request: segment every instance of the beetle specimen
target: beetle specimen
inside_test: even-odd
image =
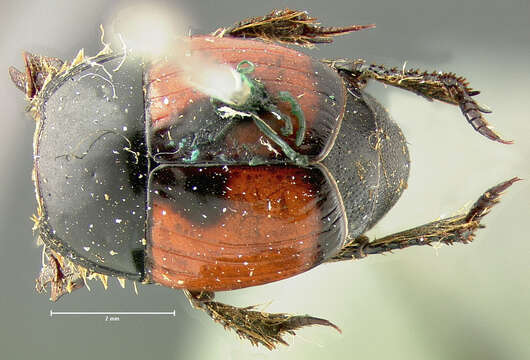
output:
[[[305,315],[272,314],[256,311],[251,307],[239,308],[214,301],[214,292],[259,285],[293,276],[323,263],[355,259],[421,244],[471,242],[483,216],[496,204],[501,193],[519,178],[513,178],[486,191],[466,214],[443,219],[373,241],[363,235],[387,213],[407,186],[409,157],[404,135],[377,101],[362,90],[370,78],[426,97],[459,106],[466,119],[479,134],[497,142],[508,143],[490,128],[481,113],[488,112],[472,99],[477,94],[464,79],[452,73],[426,72],[368,65],[364,61],[343,59],[319,61],[277,43],[296,44],[302,46],[332,42],[332,37],[374,26],[321,27],[305,12],[286,9],[243,21],[211,33],[187,38],[190,53],[227,65],[237,86],[228,97],[212,95],[187,80],[188,72],[171,54],[161,59],[144,60],[126,52],[114,52],[108,47],[94,57],[85,57],[81,51],[71,64],[55,58],[24,53],[25,71],[9,68],[14,84],[27,95],[29,110],[37,123],[34,139],[34,179],[38,204],[34,222],[47,261],[37,280],[38,292],[50,285],[52,301],[86,284],[87,279],[98,278],[107,286],[108,276],[182,289],[194,307],[203,310],[216,321],[254,343],[273,348],[284,341],[282,336],[304,326],[323,325],[339,328],[327,320]]]

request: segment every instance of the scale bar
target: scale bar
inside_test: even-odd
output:
[[[174,310],[170,312],[157,312],[153,311],[143,312],[125,311],[119,312],[101,312],[93,311],[95,312],[88,311],[84,312],[74,311],[56,311],[50,310],[49,316],[52,317],[55,315],[169,315],[176,316],[176,311]]]

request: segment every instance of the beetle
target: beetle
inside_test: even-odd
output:
[[[281,43],[309,46],[332,42],[333,37],[374,26],[321,27],[305,12],[286,9],[242,21],[209,34],[186,37],[189,55],[226,66],[235,88],[227,95],[219,95],[214,87],[193,81],[194,71],[207,73],[207,69],[191,69],[173,54],[149,60],[125,51],[113,51],[108,47],[94,57],[86,57],[82,51],[71,63],[55,58],[24,53],[25,71],[9,68],[11,79],[29,100],[28,110],[36,121],[33,176],[38,204],[33,226],[43,244],[46,261],[37,280],[37,291],[51,287],[51,301],[85,285],[88,279],[98,278],[107,286],[108,276],[182,289],[192,305],[250,342],[273,348],[279,343],[286,344],[282,336],[304,326],[323,325],[340,329],[328,320],[305,315],[271,314],[256,311],[251,307],[239,308],[214,301],[214,292],[260,285],[294,276],[323,263],[356,259],[416,245],[466,243],[471,242],[483,216],[499,201],[500,194],[518,180],[517,176],[485,191],[467,213],[447,218],[371,241],[364,234],[390,210],[407,186],[410,161],[405,137],[383,107],[363,89],[369,79],[408,90],[426,98],[459,106],[466,119],[477,132],[491,140],[507,144],[488,124],[482,114],[488,111],[472,99],[479,92],[470,88],[467,80],[452,73],[425,72],[365,64],[364,60],[316,60]]]

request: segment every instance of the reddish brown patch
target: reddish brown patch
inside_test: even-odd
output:
[[[336,199],[319,173],[315,174],[315,170],[293,167],[231,167],[223,199],[227,206],[221,217],[214,224],[202,225],[174,207],[175,200],[153,198],[152,207],[148,259],[152,281],[169,287],[216,291],[233,289],[262,284],[286,278],[305,271],[319,264],[322,260],[322,251],[327,246],[336,246],[342,239],[334,239],[335,244],[322,244],[321,234],[330,230],[323,225],[322,218],[329,216],[330,208]],[[313,176],[312,182],[306,179]]]
[[[243,60],[248,60],[256,66],[251,76],[263,83],[271,96],[277,95],[279,91],[288,91],[299,103],[305,116],[307,127],[306,133],[318,138],[322,145],[322,153],[331,144],[339,127],[344,105],[345,92],[340,78],[326,66],[297,51],[277,45],[254,40],[245,40],[230,38],[200,37],[190,38],[190,53],[223,64],[227,64],[234,68]],[[152,131],[168,128],[179,118],[196,115],[188,114],[187,109],[191,104],[207,100],[208,96],[191,87],[186,80],[185,72],[175,59],[167,58],[152,63],[148,68],[146,80],[147,102],[147,112]],[[257,143],[263,134],[253,124],[235,128],[233,136],[241,143]],[[287,141],[293,146],[296,132],[298,128],[298,121],[291,112],[291,104],[280,100],[277,104],[281,111],[292,116],[295,133]],[[263,114],[264,118],[270,120],[269,124],[278,131],[282,123],[275,120],[272,114]]]

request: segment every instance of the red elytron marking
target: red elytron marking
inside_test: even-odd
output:
[[[321,219],[323,215],[320,210],[321,194],[313,190],[313,186],[304,181],[307,171],[301,168],[265,167],[231,168],[230,178],[226,185],[226,211],[218,222],[209,226],[202,226],[174,211],[167,200],[154,200],[152,206],[151,229],[149,256],[150,270],[153,281],[169,287],[216,291],[233,289],[262,284],[286,278],[305,271],[317,265],[321,261],[318,246],[319,236],[323,231]]]
[[[280,91],[288,91],[297,98],[303,109],[309,127],[317,118],[320,95],[317,90],[314,78],[311,73],[313,67],[311,58],[294,50],[268,43],[252,40],[246,40],[226,38],[195,37],[190,40],[192,54],[197,54],[222,64],[227,64],[235,68],[240,61],[247,60],[253,62],[256,66],[253,76],[263,81],[269,92],[273,95]],[[153,128],[158,129],[169,126],[172,116],[177,116],[191,103],[196,102],[208,96],[190,87],[185,79],[182,69],[172,60],[160,60],[153,63],[148,70],[147,87],[149,110]],[[279,107],[285,113],[290,113],[290,104],[282,103]]]

